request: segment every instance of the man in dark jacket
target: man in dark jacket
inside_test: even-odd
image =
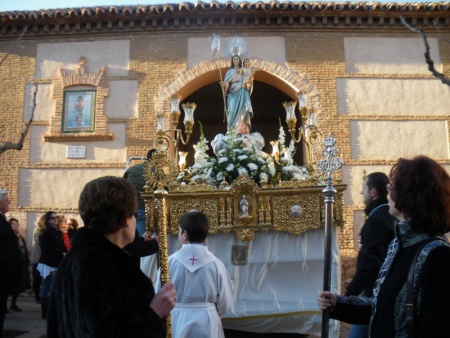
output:
[[[148,166],[154,152],[156,152],[156,149],[150,149],[147,154],[147,161],[133,166],[131,167],[124,173],[123,177],[135,186],[138,194],[137,201],[137,222],[136,224],[139,236],[143,236],[146,229],[145,206],[144,200],[140,195],[143,191],[146,183],[144,175],[146,166]]]
[[[23,271],[21,253],[16,235],[7,221],[5,215],[9,210],[10,200],[9,200],[7,191],[0,189],[0,269],[2,276],[0,279],[0,338],[2,335],[8,295],[22,292],[23,288],[22,271]]]
[[[390,181],[384,173],[376,172],[368,175],[364,182],[361,193],[364,199],[364,204],[366,205],[365,212],[368,217],[361,230],[361,246],[357,260],[357,271],[347,288],[346,296],[355,295],[355,296],[372,297],[374,284],[382,264],[385,258],[388,246],[394,235],[394,219],[389,213],[389,207],[387,197],[387,185]],[[354,325],[349,334],[348,338],[364,338],[368,337],[368,325]]]

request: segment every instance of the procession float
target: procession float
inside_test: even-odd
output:
[[[204,136],[201,123],[194,120],[195,103],[182,102],[183,116],[179,108],[182,97],[175,95],[170,98],[170,112],[156,112],[157,130],[154,145],[156,151],[146,169],[147,185],[143,194],[146,204],[147,228],[159,234],[161,248],[157,259],[151,258],[148,269],[150,277],[155,278],[156,260],[161,271],[161,283],[169,281],[168,256],[178,249],[178,221],[181,215],[191,210],[200,210],[208,216],[210,226],[206,245],[225,265],[234,283],[235,305],[222,320],[224,329],[261,333],[293,333],[337,336],[338,323],[328,323],[328,316],[317,309],[316,298],[318,289],[339,291],[340,280],[338,239],[334,228],[343,224],[342,205],[342,194],[346,187],[341,181],[338,171],[342,164],[333,136],[324,134],[317,124],[319,110],[312,104],[308,104],[308,97],[313,90],[310,84],[298,89],[296,100],[282,103],[286,111],[286,120],[278,125],[279,139],[270,141],[272,151],[268,154],[264,136],[251,129],[251,120],[254,114],[251,102],[254,69],[244,60],[251,60],[245,40],[238,37],[229,38],[220,50],[220,37],[214,35],[210,40],[213,57],[231,59],[231,68],[224,74],[218,68],[218,90],[222,90],[227,129],[209,142]],[[179,145],[189,145],[194,126],[200,127],[200,139],[190,148],[194,155],[194,163],[186,164],[187,151],[179,151]],[[294,156],[298,149],[302,149],[302,163],[297,164]],[[166,321],[168,327],[167,336],[171,337],[170,318]],[[297,104],[299,113],[298,123],[296,111]]]

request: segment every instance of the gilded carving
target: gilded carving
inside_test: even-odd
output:
[[[158,212],[158,224],[159,246],[159,260],[160,264],[161,280],[161,286],[170,281],[170,276],[168,262],[168,250],[167,213],[165,212]],[[156,209],[164,211],[167,210],[166,198],[167,196],[167,191],[163,190],[159,190],[155,193],[154,200]],[[166,328],[169,333],[169,338],[171,335],[171,317],[169,313],[165,318],[165,322]]]
[[[170,190],[174,191],[185,192],[207,191],[211,191],[218,190],[217,188],[211,185],[204,183],[197,183],[193,182],[186,185],[177,185],[170,189]]]
[[[279,196],[273,198],[273,216],[274,214],[273,226],[274,230],[283,231],[288,231],[297,235],[308,230],[319,228],[321,225],[318,211],[319,207],[319,201],[321,197],[320,192],[315,194],[299,194],[291,196]],[[291,213],[291,208],[294,206],[300,206],[302,210],[302,214],[300,218],[294,217]]]
[[[174,235],[178,234],[178,221],[182,214],[190,210],[200,210],[208,216],[210,223],[210,233],[227,233],[234,231],[240,240],[246,242],[253,240],[255,235],[259,231],[282,231],[297,235],[309,230],[323,226],[324,215],[323,186],[280,187],[260,189],[244,176],[238,179],[238,185],[233,184],[229,190],[216,189],[204,184],[193,185],[195,189],[189,188],[188,190],[180,189],[169,191],[165,197],[167,220],[167,232]],[[153,202],[153,194],[148,191],[142,194],[148,208],[147,212],[148,224],[153,226],[161,210],[161,206]],[[342,193],[345,189],[345,185],[338,185],[334,206],[334,220],[336,225],[341,225],[343,221]],[[242,214],[241,205],[243,194],[248,203],[248,216]]]
[[[237,237],[242,241],[244,242],[248,242],[253,240],[256,232],[256,229],[237,229],[236,232]]]
[[[168,211],[169,211],[169,232],[173,234],[178,234],[178,221],[181,216],[185,213],[191,210],[198,210],[204,212],[208,218],[210,227],[209,230],[210,233],[217,233],[218,229],[219,229],[217,216],[219,215],[217,202],[215,199],[207,198],[203,198],[199,196],[186,195],[187,198],[177,198],[169,199],[170,203]]]
[[[174,163],[169,157],[168,152],[161,152],[157,151],[159,152],[154,153],[150,162],[145,168],[145,177],[147,182],[149,186],[155,188],[162,189],[167,186],[172,182],[175,181],[178,174],[178,169]]]
[[[255,181],[250,178],[247,174],[244,174],[240,176],[232,183],[230,191],[235,196],[240,196],[244,194],[248,195],[252,195],[259,191],[259,188],[255,182]]]

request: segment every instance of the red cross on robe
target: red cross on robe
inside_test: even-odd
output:
[[[195,255],[193,255],[192,258],[188,259],[192,261],[192,267],[194,265],[195,261],[199,260],[195,258]]]

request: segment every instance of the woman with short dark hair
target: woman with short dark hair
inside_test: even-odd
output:
[[[331,308],[330,317],[354,324],[370,324],[369,334],[371,338],[411,337],[424,338],[450,338],[450,329],[448,322],[450,311],[450,294],[448,290],[450,279],[450,245],[444,234],[450,230],[450,177],[441,165],[426,156],[418,156],[412,159],[400,158],[391,170],[390,177],[391,184],[388,185],[390,214],[397,218],[396,227],[396,235],[388,250],[387,256],[378,276],[371,299],[337,296],[327,291],[319,293],[318,303],[320,309]],[[413,304],[412,308],[406,304]]]
[[[132,256],[122,248],[133,241],[136,229],[136,190],[132,184],[123,178],[109,176],[96,179],[86,184],[79,198],[79,212],[85,226],[76,232],[71,242],[71,249],[63,260],[55,277],[50,302],[47,337],[71,337],[75,338],[92,337],[104,337],[163,338],[163,319],[175,305],[175,290],[172,283],[166,283],[159,293],[155,295],[152,283],[134,262]]]

